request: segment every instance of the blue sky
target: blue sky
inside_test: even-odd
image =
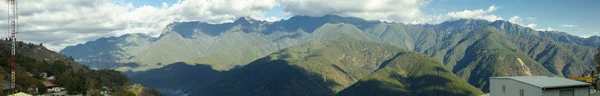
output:
[[[427,7],[425,11],[435,13],[446,12],[450,10],[466,10],[478,8],[483,8],[492,5],[498,6],[500,8],[493,13],[504,18],[506,20],[513,16],[517,15],[521,17],[532,17],[537,19],[535,20],[529,20],[523,19],[523,23],[533,23],[537,24],[537,28],[544,28],[551,27],[556,30],[563,31],[572,34],[581,36],[588,35],[600,35],[600,33],[593,33],[596,32],[600,32],[600,13],[598,4],[600,4],[600,0],[578,0],[574,1],[564,0],[493,0],[449,0],[445,1],[434,1]],[[574,26],[563,26],[565,25],[576,25]]]
[[[124,2],[131,2],[134,6],[138,7],[143,5],[147,5],[160,7],[163,3],[166,3],[170,5],[175,3],[178,1],[176,0],[124,0]]]

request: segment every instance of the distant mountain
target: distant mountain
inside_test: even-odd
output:
[[[343,90],[351,86],[360,86],[355,82],[359,82],[365,77],[390,80],[402,86],[407,85],[415,86],[413,88],[405,87],[397,87],[398,90],[389,90],[389,92],[394,92],[410,94],[415,92],[436,91],[422,88],[436,87],[440,90],[445,89],[452,89],[457,91],[448,90],[443,92],[452,93],[455,95],[477,95],[483,93],[463,80],[429,57],[419,53],[406,51],[394,46],[375,43],[376,42],[365,41],[361,37],[350,35],[333,35],[322,39],[312,40],[305,44],[288,48],[252,62],[248,65],[223,72],[212,70],[208,67],[202,67],[203,64],[194,65],[178,64],[170,65],[162,68],[150,70],[133,76],[132,78],[150,86],[164,86],[163,92],[190,92],[189,95],[208,95],[231,96],[240,95],[263,96],[299,95],[328,96],[334,95]],[[403,82],[414,79],[424,80],[435,79],[445,80],[439,84],[447,84],[443,86],[422,84],[424,85],[411,85],[417,81]],[[389,74],[389,76],[403,76],[402,78],[388,77],[388,75],[377,77],[372,76],[372,75]],[[155,76],[162,75],[168,76],[168,78],[161,78]],[[382,86],[380,85],[360,84],[366,86]],[[430,93],[418,93],[414,95],[425,95]],[[187,70],[187,72],[180,72],[183,70],[172,70],[179,69]],[[332,26],[345,25],[341,24],[332,24]],[[421,62],[418,60],[427,60],[427,62]],[[419,67],[404,67],[414,65]],[[378,92],[375,90],[364,90],[367,91]],[[394,73],[385,73],[390,71],[394,71]],[[337,32],[349,32],[347,31],[334,31]],[[350,33],[337,33],[340,34],[352,34]],[[187,75],[184,73],[196,73]],[[419,75],[412,75],[413,72]]]
[[[445,22],[433,25],[411,25],[396,23],[388,23],[376,21],[369,21],[358,18],[327,15],[320,17],[294,16],[289,19],[276,22],[268,22],[255,20],[248,18],[240,18],[231,23],[217,24],[212,24],[201,22],[176,22],[168,25],[159,38],[140,39],[141,43],[129,48],[139,48],[135,50],[125,50],[116,43],[106,43],[111,40],[102,39],[62,50],[60,53],[79,54],[72,57],[79,61],[98,61],[83,64],[104,66],[102,62],[118,62],[102,68],[115,68],[122,71],[128,71],[139,72],[145,70],[159,68],[178,62],[183,62],[189,64],[202,64],[207,65],[219,72],[242,67],[268,55],[290,47],[310,43],[316,41],[320,42],[329,40],[336,37],[351,36],[366,41],[392,45],[405,50],[419,52],[431,57],[452,72],[472,85],[487,92],[488,84],[487,78],[491,76],[536,75],[554,75],[571,77],[592,71],[594,66],[593,61],[593,55],[598,51],[594,49],[599,46],[600,37],[594,36],[587,38],[583,38],[556,31],[538,31],[505,21],[498,21],[490,22],[485,20],[463,19]],[[101,47],[87,48],[93,46],[118,46],[114,48],[109,48],[105,51],[74,51],[76,50],[88,50]],[[127,55],[106,55],[111,52],[115,52],[119,54],[127,53]],[[127,41],[114,39],[118,43]],[[113,59],[105,59],[101,56],[107,56]],[[363,79],[361,78],[349,79],[349,81]],[[333,93],[342,90],[334,88]],[[345,86],[353,83],[340,83]]]
[[[69,46],[58,52],[67,56],[71,56],[78,62],[86,65],[92,68],[104,69],[105,68],[113,69],[122,66],[136,67],[138,65],[132,64],[127,64],[122,62],[128,59],[134,58],[134,54],[136,54],[148,48],[152,44],[156,41],[156,38],[151,37],[143,34],[127,34],[119,37],[115,37],[101,38],[94,41],[87,42],[84,44],[80,44],[73,46]]]

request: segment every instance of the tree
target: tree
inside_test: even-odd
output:
[[[66,71],[57,76],[56,80],[55,80],[58,85],[63,87],[68,90],[66,94],[75,95],[79,94],[86,95],[87,89],[88,88],[85,77],[83,77],[83,74],[79,74],[82,72],[74,72],[73,70],[69,70],[67,71]]]
[[[0,74],[0,81],[3,82],[4,80],[4,75],[2,74]],[[0,90],[0,96],[5,96],[4,93],[4,92],[1,88]],[[0,83],[0,86],[4,86],[4,83]],[[0,71],[2,71],[1,68]],[[0,72],[1,73],[2,73],[4,72]]]

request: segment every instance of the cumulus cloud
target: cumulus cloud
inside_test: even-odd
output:
[[[544,29],[536,29],[537,25],[538,24],[532,23],[527,24],[523,23],[523,18],[517,15],[514,15],[516,16],[512,16],[511,19],[510,17],[508,21],[512,23],[517,24],[522,26],[531,28],[537,30],[546,30]],[[529,21],[531,21],[538,20],[534,17],[526,17],[525,19]]]
[[[81,43],[102,37],[115,36],[131,33],[143,33],[155,36],[158,36],[162,30],[168,23],[184,21],[201,21],[213,23],[217,23],[230,22],[239,17],[248,16],[255,18],[265,18],[261,15],[265,11],[270,10],[278,5],[275,0],[190,0],[178,1],[177,3],[170,5],[164,3],[162,6],[145,6],[135,7],[130,3],[111,0],[22,0],[18,2],[19,6],[19,40],[23,40],[27,42],[42,43],[51,50],[58,51],[66,46]],[[7,17],[3,14],[0,19],[0,29],[7,30]],[[3,9],[0,11],[5,12],[6,5],[1,3]],[[9,34],[0,34],[4,38]]]
[[[463,19],[469,18],[472,19],[483,19],[491,21],[502,20],[502,18],[491,13],[499,9],[499,7],[493,5],[485,9],[466,10],[458,11],[452,11],[445,14],[437,15],[429,15],[422,12],[422,8],[426,7],[431,1],[411,0],[336,0],[281,0],[282,6],[285,6],[284,11],[286,14],[312,16],[321,16],[329,14],[344,16],[359,17],[368,20],[390,21],[403,23],[418,24],[424,24],[422,23],[433,24],[440,23],[448,20]]]
[[[572,28],[580,27],[578,25],[564,24],[562,25],[561,26],[561,27]]]
[[[466,10],[455,12],[450,12],[446,15],[449,16],[451,18],[457,18],[461,19],[465,18],[482,19],[490,21],[501,20],[502,20],[502,18],[492,14],[490,14],[498,9],[499,8],[493,5],[486,10],[481,9],[475,10]]]
[[[282,19],[277,17],[272,16],[270,17],[269,17],[265,19],[264,20],[268,22],[274,22],[279,21]]]
[[[412,0],[281,0],[281,5],[286,6],[283,11],[292,15],[319,16],[330,14],[345,16],[360,17],[369,20],[382,20],[389,19],[393,21],[400,22],[411,22],[416,20],[425,15],[421,10],[421,8],[425,7],[430,1]]]
[[[537,28],[537,24],[531,23],[529,24],[527,24],[526,27],[534,28],[534,30],[536,26]]]
[[[536,21],[538,19],[535,17],[526,17],[527,20],[532,21]]]
[[[509,17],[509,22],[516,23],[520,23],[522,20],[522,18],[516,15],[514,16],[510,18]]]

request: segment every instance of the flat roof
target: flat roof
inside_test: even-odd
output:
[[[556,88],[569,87],[586,86],[590,86],[591,84],[579,81],[566,79],[566,78],[551,76],[508,76],[504,77],[490,77],[490,79],[510,79],[518,81],[532,85],[542,88]]]

